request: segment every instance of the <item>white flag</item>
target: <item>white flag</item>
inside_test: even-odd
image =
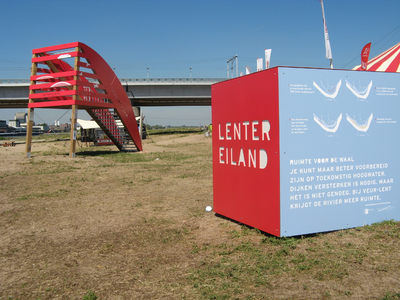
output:
[[[246,75],[251,74],[251,68],[248,66],[246,66]]]
[[[332,60],[332,55],[329,38],[327,27],[325,19],[324,9],[323,2],[324,1],[320,0],[322,11],[324,27],[325,46],[326,48],[326,58]]]
[[[257,71],[262,71],[263,69],[263,59],[261,58],[257,58]]]
[[[265,49],[265,59],[266,69],[269,69],[270,65],[270,61],[271,53],[272,49]]]

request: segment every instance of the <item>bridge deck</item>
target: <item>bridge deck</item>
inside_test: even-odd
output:
[[[212,84],[226,80],[225,78],[133,78],[131,79],[120,79],[122,85],[132,103],[132,106],[144,107],[155,106],[211,106],[211,86]],[[0,79],[0,108],[27,108],[30,82],[28,79]]]

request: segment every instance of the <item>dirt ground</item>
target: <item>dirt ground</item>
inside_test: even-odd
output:
[[[390,294],[393,299],[400,299],[399,236],[395,230],[387,243],[369,231],[355,231],[344,236],[334,233],[296,241],[296,246],[268,244],[269,237],[205,210],[206,206],[212,206],[212,139],[200,134],[154,135],[144,141],[144,153],[119,153],[114,146],[94,147],[78,145],[77,158],[68,158],[69,141],[35,142],[32,147],[32,157],[28,159],[24,156],[25,144],[19,143],[14,147],[0,147],[1,170],[0,179],[0,299],[92,299],[87,291],[92,291],[100,299],[343,299],[382,299]],[[340,244],[351,246],[352,252],[346,250],[337,265],[329,265],[336,275],[316,275],[320,270],[307,269],[302,273],[296,269],[296,259],[316,249],[327,251],[329,245]],[[267,257],[275,257],[287,267],[276,266],[277,273],[267,269],[263,275],[256,268],[263,254]],[[293,259],[280,258],[283,250],[293,253]],[[365,250],[374,252],[372,256],[360,253]],[[347,270],[341,274],[338,269]]]

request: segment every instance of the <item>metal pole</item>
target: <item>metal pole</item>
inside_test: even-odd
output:
[[[227,78],[229,78],[229,62],[231,62],[232,66],[232,78],[233,76],[233,62],[236,58],[236,77],[238,77],[238,68],[237,59],[237,55],[227,61]]]
[[[236,77],[238,77],[238,56],[236,53]]]

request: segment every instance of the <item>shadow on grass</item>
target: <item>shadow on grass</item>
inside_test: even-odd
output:
[[[107,156],[119,154],[122,152],[120,151],[81,151],[76,153],[76,156],[89,156],[93,157],[100,156]]]
[[[238,221],[222,215],[215,213],[215,216],[222,219],[230,221],[241,226],[250,230],[255,230],[257,231],[266,238],[269,238],[279,240],[288,240],[286,239],[301,240],[306,238],[310,238],[323,235],[326,235],[330,233],[343,230],[343,229],[334,230],[330,231],[325,231],[319,232],[300,235],[292,236],[288,237],[284,236],[280,237],[260,230],[258,228],[247,225]]]
[[[201,133],[203,132],[202,129],[190,129],[184,130],[186,129],[182,129],[176,128],[178,129],[153,129],[148,131],[148,136],[150,137],[153,135],[172,134],[180,134],[197,133]]]

